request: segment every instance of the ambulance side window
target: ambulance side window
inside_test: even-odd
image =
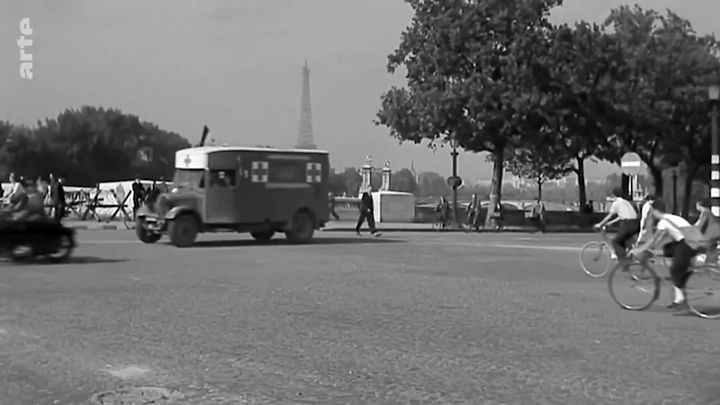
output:
[[[210,188],[230,188],[235,187],[236,183],[236,174],[235,170],[210,170]]]

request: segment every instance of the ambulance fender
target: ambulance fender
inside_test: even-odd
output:
[[[188,214],[193,216],[198,222],[199,225],[201,222],[195,210],[189,207],[181,206],[176,206],[169,210],[165,215],[165,220],[173,220],[182,215]]]

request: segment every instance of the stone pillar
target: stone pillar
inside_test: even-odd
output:
[[[362,166],[361,177],[362,175],[362,184],[359,191],[359,195],[361,196],[363,192],[368,191],[372,186],[371,182],[372,174],[372,168],[371,164],[366,163],[366,164]]]
[[[388,191],[390,190],[391,170],[388,164],[382,170],[382,184],[380,189],[383,191]]]

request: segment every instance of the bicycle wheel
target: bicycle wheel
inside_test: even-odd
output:
[[[703,265],[693,271],[693,273],[690,277],[686,286],[686,296],[689,310],[697,316],[707,319],[720,319],[720,267],[712,265]]]
[[[590,276],[598,278],[604,276],[608,271],[612,262],[610,248],[606,243],[594,241],[588,243],[583,246],[580,256],[580,263],[585,273]]]
[[[659,297],[661,281],[654,269],[648,266],[644,266],[636,262],[629,265],[627,272],[619,263],[612,269],[608,277],[608,285],[611,297],[621,308],[628,310],[643,310],[651,306]]]

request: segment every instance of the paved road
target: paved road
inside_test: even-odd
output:
[[[123,386],[159,386],[178,391],[179,404],[306,403],[341,404],[430,403],[545,404],[717,403],[720,398],[720,347],[717,337],[720,323],[671,314],[661,306],[643,313],[622,312],[608,297],[604,281],[586,278],[578,269],[577,255],[586,235],[396,233],[376,239],[321,232],[317,244],[293,247],[280,241],[264,245],[232,235],[205,236],[199,246],[181,250],[162,243],[153,246],[136,243],[131,232],[99,231],[79,233],[82,244],[72,263],[63,265],[0,265],[0,404],[84,404],[93,393]]]

